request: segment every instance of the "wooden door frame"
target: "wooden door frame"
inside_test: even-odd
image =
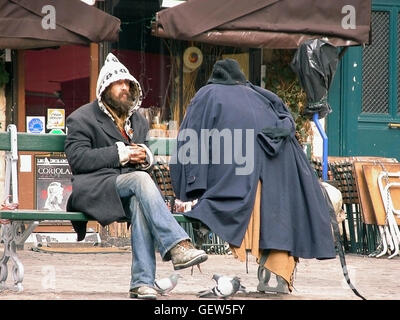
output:
[[[17,93],[17,107],[16,111],[17,127],[18,131],[22,132],[26,132],[26,115],[25,92],[25,50],[17,50],[17,89],[16,87]]]

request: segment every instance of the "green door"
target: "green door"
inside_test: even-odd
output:
[[[400,160],[400,99],[399,94],[400,80],[400,4],[382,5],[373,5],[372,18],[372,43],[364,48],[360,47],[349,48],[340,63],[330,93],[330,101],[333,111],[328,117],[329,155],[350,156],[372,156],[393,157]]]

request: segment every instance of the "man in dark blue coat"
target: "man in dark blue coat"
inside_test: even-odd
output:
[[[212,74],[207,84],[198,91],[188,107],[178,135],[177,152],[171,160],[170,168],[173,187],[177,197],[184,201],[199,199],[195,207],[184,215],[199,220],[215,233],[232,246],[241,247],[255,202],[256,188],[261,181],[261,207],[259,249],[287,251],[290,256],[298,258],[314,258],[323,259],[335,257],[334,243],[331,229],[328,205],[322,193],[320,184],[303,151],[295,137],[295,123],[287,108],[278,96],[271,92],[247,82],[236,60],[227,59],[215,62]]]

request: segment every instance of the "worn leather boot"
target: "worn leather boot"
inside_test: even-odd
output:
[[[153,300],[157,298],[157,294],[156,290],[150,287],[146,286],[140,286],[142,287],[137,287],[130,290],[129,295],[130,293],[130,298],[145,299]]]
[[[184,240],[179,243],[174,247],[170,250],[171,258],[173,265],[175,270],[186,268],[203,262],[207,260],[208,256],[204,250],[199,250],[194,248],[193,244],[188,240]]]

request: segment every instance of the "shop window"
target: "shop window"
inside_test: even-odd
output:
[[[39,50],[27,50],[25,53],[25,100],[26,108],[25,112],[27,120],[26,125],[27,132],[29,129],[28,120],[35,118],[44,119],[45,123],[45,132],[49,132],[58,126],[58,129],[65,130],[65,119],[72,111],[89,102],[90,90],[89,78],[90,72],[90,56],[89,47],[70,45],[56,48],[51,48]],[[62,112],[53,113],[54,118],[48,118],[49,109],[61,110]],[[64,119],[60,119],[57,126],[57,117],[64,117]]]
[[[252,75],[260,72],[253,72],[252,65],[252,60],[249,56],[249,49],[217,46],[189,41],[182,41],[155,37],[151,33],[151,24],[155,15],[160,9],[160,0],[120,0],[107,7],[107,2],[104,2],[104,9],[111,14],[121,19],[121,30],[118,42],[114,43],[103,53],[104,58],[109,51],[113,52],[122,63],[127,66],[130,71],[140,84],[143,92],[143,100],[140,112],[148,119],[151,130],[150,135],[156,137],[175,137],[180,124],[183,119],[187,106],[199,88],[206,84],[215,61],[221,59],[229,57],[237,59],[251,82]],[[183,58],[183,68],[179,67]]]

